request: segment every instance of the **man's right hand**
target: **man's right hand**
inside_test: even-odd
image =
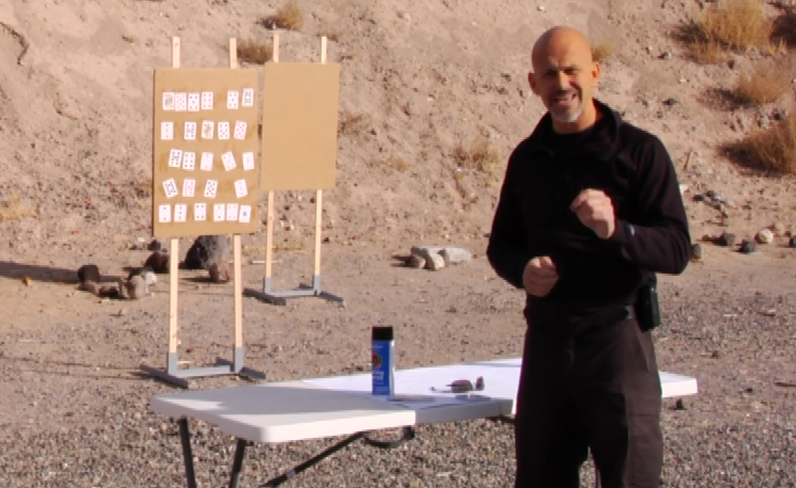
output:
[[[543,297],[548,294],[558,281],[558,276],[555,264],[549,256],[544,256],[531,259],[526,266],[523,273],[523,284],[527,293],[537,297]]]

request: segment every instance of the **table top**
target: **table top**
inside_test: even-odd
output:
[[[402,370],[395,373],[395,398],[371,395],[371,377],[369,373],[349,376],[338,376],[195,391],[159,394],[152,398],[151,407],[155,412],[175,418],[192,417],[216,425],[226,434],[252,441],[274,443],[350,434],[362,431],[383,429],[427,423],[446,422],[513,414],[521,360],[515,358],[500,360],[429,367]],[[697,382],[694,378],[660,371],[663,398],[697,394]],[[474,383],[479,376],[484,378],[485,389],[467,394],[452,394],[447,386],[452,380],[467,379]]]

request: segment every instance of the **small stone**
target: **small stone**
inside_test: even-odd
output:
[[[679,102],[677,99],[673,98],[669,98],[663,101],[664,106],[665,105],[668,106],[673,106],[678,104]]]
[[[788,244],[790,248],[796,248],[796,236],[792,236],[789,240],[789,242]]]
[[[670,51],[664,51],[659,57],[659,59],[663,60],[667,60],[671,59],[672,55]]]
[[[716,241],[716,243],[722,246],[728,247],[732,247],[736,242],[736,238],[735,234],[724,232],[719,237]]]
[[[757,244],[754,240],[750,239],[744,239],[741,244],[740,248],[740,252],[746,254],[750,254],[754,253],[757,249]]]
[[[788,111],[785,109],[776,109],[772,115],[772,118],[777,121],[782,121],[786,119],[788,115]]]
[[[100,282],[101,276],[99,270],[97,266],[92,264],[88,264],[80,267],[77,272],[78,280],[80,283],[87,282]]]
[[[472,260],[472,253],[466,249],[462,248],[454,247],[446,247],[440,253],[445,261],[446,265],[458,264],[468,262]]]
[[[546,8],[545,7],[540,5],[540,6],[537,7],[537,10],[541,12],[545,12]]]
[[[685,404],[682,398],[676,400],[674,410],[681,411],[686,410]]]
[[[435,271],[439,270],[445,267],[445,260],[441,254],[435,253],[430,253],[426,258],[426,269],[430,270]]]
[[[711,358],[715,359],[719,359],[721,357],[721,353],[717,350],[714,350],[711,354]]]
[[[170,255],[168,253],[161,251],[156,251],[148,257],[145,263],[144,267],[150,268],[154,273],[167,274],[169,273],[169,259]]]
[[[770,228],[774,235],[774,236],[779,237],[785,236],[786,233],[785,226],[778,222],[773,224]]]
[[[755,239],[758,243],[763,244],[771,244],[774,239],[774,233],[769,229],[763,229],[756,235]]]
[[[228,265],[225,263],[214,263],[209,266],[208,270],[210,277],[211,281],[215,283],[227,283],[230,279],[230,273]]]
[[[204,235],[196,239],[186,255],[183,265],[183,269],[209,269],[209,266],[214,263],[225,263],[228,259],[231,247],[231,241],[229,236],[215,235]]]
[[[426,262],[425,258],[422,257],[416,254],[411,254],[406,261],[406,266],[412,268],[421,269],[425,267]]]
[[[691,260],[696,261],[698,261],[702,259],[702,249],[701,244],[697,243],[693,243],[692,245],[691,252]]]
[[[162,249],[162,244],[159,240],[155,239],[151,241],[147,247],[148,251],[161,251]]]
[[[132,299],[139,299],[145,297],[147,294],[147,287],[143,277],[139,275],[137,275],[125,281],[124,285],[127,297],[127,298]]]

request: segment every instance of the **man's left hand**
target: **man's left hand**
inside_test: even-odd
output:
[[[581,222],[597,234],[601,239],[608,239],[613,235],[616,224],[615,211],[611,200],[602,190],[586,189],[577,196],[571,205],[571,210],[576,213]]]

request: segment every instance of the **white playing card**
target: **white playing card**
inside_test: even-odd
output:
[[[230,123],[225,121],[218,123],[218,138],[221,140],[230,140]]]
[[[207,210],[206,203],[194,203],[194,221],[205,221],[207,216]]]
[[[182,168],[187,171],[193,171],[195,168],[196,156],[194,152],[185,151],[183,155],[183,159]]]
[[[222,162],[226,171],[230,171],[236,168],[236,162],[234,156],[232,152],[228,152],[223,154],[222,155]]]
[[[240,205],[240,209],[238,221],[241,223],[249,223],[251,220],[251,205]]]
[[[226,221],[238,221],[238,204],[234,203],[226,204]]]
[[[226,215],[226,204],[215,204],[213,208],[214,208],[213,219],[214,222],[220,222],[225,221]]]
[[[160,205],[158,214],[160,223],[167,223],[171,222],[171,205]]]
[[[201,110],[213,110],[213,91],[204,91],[201,95]]]
[[[161,124],[161,140],[173,140],[174,132],[174,123],[170,121],[162,121]]]
[[[210,120],[202,120],[201,138],[207,140],[213,139],[214,127],[214,122]]]
[[[192,179],[185,179],[183,182],[183,189],[182,194],[184,197],[188,197],[192,198],[195,196],[195,192],[196,180]]]
[[[247,124],[243,121],[236,121],[235,125],[234,138],[238,140],[244,140],[246,136],[246,130]]]
[[[173,178],[171,178],[164,181],[163,184],[164,191],[167,198],[171,198],[177,196],[179,193],[176,182]]]
[[[174,212],[174,222],[186,222],[187,218],[187,204],[176,204]]]
[[[200,110],[200,93],[188,93],[188,111],[195,112]]]
[[[245,179],[235,180],[234,185],[237,197],[238,199],[243,198],[248,195],[247,182]]]
[[[181,92],[175,94],[175,110],[179,112],[187,110],[187,93]]]
[[[241,105],[244,107],[254,107],[254,89],[250,88],[242,90],[242,96]]]
[[[163,111],[171,111],[175,110],[175,94],[172,92],[163,92],[162,97],[162,103]]]
[[[211,153],[203,152],[201,158],[201,162],[200,169],[203,171],[212,171],[214,155]]]
[[[239,92],[236,90],[229,90],[227,94],[227,109],[239,109]]]
[[[244,171],[250,171],[255,169],[254,153],[250,152],[242,153],[242,165]]]
[[[181,167],[183,151],[178,149],[170,149],[170,153],[168,167],[180,168]]]
[[[185,140],[192,140],[190,141],[196,140],[197,124],[196,122],[188,121],[184,123],[184,136]]]
[[[209,198],[215,198],[217,193],[218,185],[218,181],[214,180],[207,180],[204,192],[204,197]]]

